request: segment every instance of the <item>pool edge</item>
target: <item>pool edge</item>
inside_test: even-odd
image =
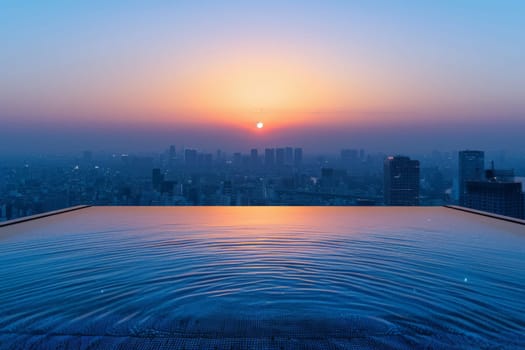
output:
[[[56,215],[70,212],[75,211],[86,208],[91,207],[90,205],[77,205],[79,206],[70,207],[53,211],[33,215],[10,220],[2,222],[0,222],[0,228],[21,223],[34,220]]]
[[[491,218],[505,221],[517,224],[524,225],[525,225],[525,220],[520,219],[507,216],[505,216],[484,211],[453,205],[446,205],[442,207],[465,212],[477,215],[479,215]]]

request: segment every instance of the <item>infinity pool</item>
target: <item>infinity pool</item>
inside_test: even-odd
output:
[[[525,226],[446,208],[215,207],[92,207],[0,228],[0,348],[48,348],[237,349],[268,348],[272,349],[421,348],[525,348]]]

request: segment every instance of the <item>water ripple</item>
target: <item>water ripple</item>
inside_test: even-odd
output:
[[[0,311],[0,332],[12,334],[58,333],[62,334],[135,335],[154,334],[167,337],[193,331],[208,334],[228,329],[223,321],[240,322],[276,322],[286,329],[286,324],[304,324],[304,318],[332,325],[328,333],[337,336],[335,329],[358,329],[369,336],[380,334],[396,337],[390,345],[424,343],[437,338],[442,345],[461,339],[470,339],[474,344],[503,345],[512,338],[512,347],[525,346],[525,341],[518,335],[525,334],[525,253],[525,236],[488,226],[472,228],[456,217],[457,230],[441,230],[437,218],[423,225],[401,226],[395,223],[378,220],[376,224],[362,224],[342,219],[328,221],[321,216],[305,225],[286,221],[275,224],[213,224],[213,220],[174,213],[180,224],[174,225],[130,222],[122,229],[103,229],[75,223],[62,233],[53,232],[53,225],[44,228],[39,236],[6,236],[0,244]],[[46,238],[46,230],[53,233]]]

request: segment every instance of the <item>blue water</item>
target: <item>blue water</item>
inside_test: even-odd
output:
[[[443,208],[143,208],[93,207],[0,229],[0,348],[51,348],[90,344],[98,348],[148,344],[152,348],[278,348],[412,348],[525,348],[525,226]]]

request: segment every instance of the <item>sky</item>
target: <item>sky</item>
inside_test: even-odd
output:
[[[525,2],[520,0],[476,0],[411,1],[407,0],[335,1],[159,1],[60,1],[0,0],[0,154],[86,150],[150,151],[162,149],[169,144],[207,149],[246,150],[252,147],[292,145],[321,150],[361,147],[373,150],[404,152],[414,149],[480,148],[484,149],[525,148],[525,50]],[[266,126],[259,130],[255,126],[259,120]]]

